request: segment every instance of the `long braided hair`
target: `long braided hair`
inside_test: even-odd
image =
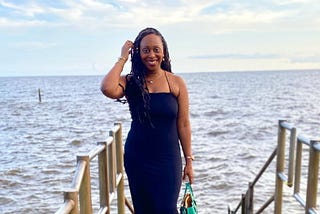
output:
[[[139,122],[143,124],[148,124],[153,126],[151,120],[149,111],[150,109],[150,99],[148,91],[146,84],[145,76],[147,73],[147,69],[143,63],[141,59],[140,52],[140,44],[143,38],[148,35],[153,34],[158,36],[161,38],[163,45],[164,58],[161,64],[161,68],[166,71],[171,72],[171,65],[170,60],[167,43],[164,38],[159,31],[153,28],[145,28],[139,33],[134,42],[134,46],[131,51],[131,57],[132,65],[130,74],[128,74],[126,78],[127,80],[126,88],[125,90],[126,98],[129,104],[129,108],[133,119],[138,119]]]

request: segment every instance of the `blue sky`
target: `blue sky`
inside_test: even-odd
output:
[[[116,61],[125,40],[134,40],[139,31],[146,27],[154,27],[161,31],[168,43],[174,73],[189,72],[233,71],[268,70],[307,69],[320,69],[320,5],[319,0],[203,0],[87,0],[55,0],[28,0],[0,0],[0,76],[59,75],[104,75]],[[129,71],[130,67],[126,65],[125,72]]]

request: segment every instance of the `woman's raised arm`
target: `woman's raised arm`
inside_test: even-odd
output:
[[[106,75],[103,79],[101,85],[101,90],[104,95],[110,98],[116,99],[120,98],[124,96],[124,90],[126,82],[125,77],[126,76],[121,76],[121,72],[123,71],[123,68],[128,59],[131,48],[133,48],[133,44],[130,40],[126,41],[121,50],[121,57],[118,58],[118,60],[108,73]]]

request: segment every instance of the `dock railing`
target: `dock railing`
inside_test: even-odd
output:
[[[118,214],[125,214],[125,204],[129,210],[134,213],[133,208],[125,196],[124,191],[124,178],[123,157],[122,134],[122,127],[121,123],[116,123],[113,128],[109,133],[109,136],[105,142],[99,142],[97,146],[86,155],[81,156],[77,156],[77,167],[70,188],[64,191],[64,202],[56,214],[92,214],[93,212],[91,193],[90,162],[96,157],[98,157],[99,181],[100,205],[99,214],[110,214],[110,204],[116,196],[117,200]]]
[[[297,131],[295,127],[286,121],[280,119],[278,127],[278,141],[277,146],[272,153],[267,161],[253,181],[249,183],[249,187],[244,195],[243,193],[240,201],[234,210],[232,210],[229,204],[228,209],[228,214],[236,214],[241,209],[241,214],[257,214],[261,213],[274,201],[274,214],[282,214],[283,185],[285,184],[291,188],[294,184],[293,193],[293,197],[304,209],[306,214],[317,214],[319,213],[316,208],[317,204],[318,186],[319,159],[320,151],[320,140],[311,140],[302,135],[297,135]],[[270,164],[276,156],[276,168],[275,193],[256,211],[254,211],[254,187]],[[309,147],[309,156],[307,180],[307,187],[305,200],[300,194],[300,188],[302,161],[302,146],[305,145]],[[285,174],[285,168],[286,158],[285,153],[287,144],[289,145],[288,152],[289,150],[288,159],[287,174]],[[288,144],[287,141],[287,131],[290,131],[289,142]]]

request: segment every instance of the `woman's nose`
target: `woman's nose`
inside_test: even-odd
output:
[[[149,57],[154,57],[155,56],[155,52],[152,50],[150,50],[149,55]]]

